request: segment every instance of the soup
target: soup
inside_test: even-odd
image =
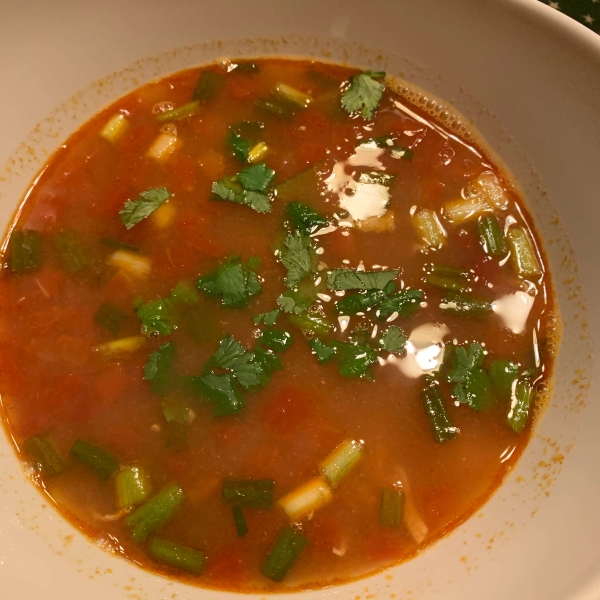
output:
[[[5,424],[33,478],[63,514],[90,536],[147,568],[200,586],[263,592],[325,586],[362,576],[410,557],[463,521],[488,498],[525,448],[534,415],[548,389],[558,325],[550,279],[531,218],[514,187],[460,123],[430,110],[408,88],[398,88],[384,74],[310,61],[264,59],[231,61],[182,72],[137,89],[92,119],[56,152],[30,189],[9,237],[1,281],[0,382]]]

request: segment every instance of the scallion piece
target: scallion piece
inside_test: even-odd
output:
[[[494,209],[483,195],[475,195],[463,200],[463,198],[446,203],[444,210],[448,219],[454,223],[462,223],[473,218],[475,218],[486,212],[490,212]]]
[[[113,358],[134,352],[143,346],[146,341],[146,337],[142,336],[135,336],[131,337],[116,340],[96,346],[95,350],[107,358]]]
[[[115,481],[117,501],[118,508],[125,508],[135,506],[143,502],[147,497],[151,490],[151,482],[148,474],[143,468],[136,466],[126,466],[121,468],[115,477]]]
[[[466,293],[470,291],[469,278],[469,273],[458,268],[433,264],[429,268],[425,279],[427,283],[436,287],[459,293]]]
[[[118,113],[113,116],[106,124],[100,132],[100,136],[112,143],[116,143],[129,127],[129,122],[124,115]]]
[[[22,272],[40,267],[42,263],[42,240],[39,232],[34,230],[14,230],[10,236],[11,268],[12,272]]]
[[[405,496],[403,490],[397,487],[383,488],[380,505],[379,518],[380,523],[384,526],[394,528],[399,528],[402,524],[404,513]]]
[[[319,464],[319,470],[331,486],[337,486],[359,462],[363,456],[364,452],[363,446],[360,441],[352,440],[346,440],[341,444],[324,460]]]
[[[289,525],[282,532],[271,549],[261,567],[261,572],[268,578],[276,582],[282,581],[285,576],[299,556],[309,540]]]
[[[125,524],[130,528],[133,539],[137,543],[143,542],[151,533],[172,519],[178,509],[184,500],[184,493],[180,486],[176,484],[171,484],[138,508],[125,519]]]
[[[435,440],[440,443],[456,438],[458,433],[458,429],[452,425],[441,395],[437,386],[432,386],[422,392],[423,405],[431,426]]]
[[[224,502],[231,505],[248,508],[267,509],[271,508],[272,504],[273,491],[275,482],[271,479],[265,479],[261,480],[228,480],[224,481],[222,491],[222,497]]]
[[[238,537],[244,537],[248,531],[247,525],[242,508],[238,505],[232,506],[233,517]]]
[[[194,101],[192,102],[174,109],[162,113],[156,116],[156,120],[159,122],[180,121],[196,114],[198,111],[200,103],[199,101]]]
[[[291,323],[301,330],[324,336],[329,334],[333,328],[333,324],[325,317],[313,312],[307,310],[299,314],[289,314],[288,317]]]
[[[148,545],[148,553],[153,560],[171,567],[183,570],[195,575],[199,575],[203,569],[207,557],[200,551],[196,549],[181,545],[162,539],[154,537]]]
[[[266,143],[261,141],[252,146],[248,151],[248,155],[247,160],[250,163],[257,163],[263,160],[264,156],[269,153],[269,148]]]
[[[507,239],[511,254],[513,265],[517,274],[522,277],[526,277],[539,276],[542,272],[531,242],[527,233],[522,227],[511,227],[507,234]]]
[[[521,433],[525,428],[529,415],[529,411],[533,397],[533,389],[529,381],[523,380],[518,380],[513,386],[511,397],[511,404],[508,416],[508,423],[513,430],[517,433]]]
[[[416,232],[427,245],[434,248],[439,248],[446,243],[447,234],[438,217],[435,211],[426,208],[422,208],[413,215],[413,222]]]
[[[119,461],[115,455],[104,449],[83,439],[79,438],[72,445],[69,453],[71,457],[77,460],[86,466],[96,474],[101,480],[108,480],[114,474],[118,467]]]
[[[24,442],[23,447],[25,451],[32,459],[44,478],[53,478],[63,473],[66,468],[66,461],[56,447],[54,440],[48,435],[44,434],[40,434],[29,438]]]
[[[485,252],[491,256],[499,257],[505,255],[508,250],[503,233],[497,218],[492,215],[480,217],[478,224],[478,229],[480,236],[481,242]]]
[[[214,71],[204,71],[201,75],[192,96],[192,100],[204,102],[212,100],[223,83],[223,75]]]
[[[488,315],[492,309],[491,304],[487,301],[460,294],[456,294],[450,293],[440,304],[441,313],[474,318],[480,318]]]
[[[309,103],[313,101],[313,97],[283,83],[277,83],[273,92],[276,96],[301,108],[307,107]]]
[[[312,479],[292,492],[280,499],[278,503],[284,510],[291,521],[296,522],[329,503],[332,499],[332,493],[326,480],[322,477],[317,477]]]
[[[139,278],[143,278],[149,275],[151,270],[151,262],[147,257],[125,250],[118,250],[110,255],[107,260],[108,263],[120,269],[122,269],[129,274]]]
[[[256,105],[257,109],[267,112],[284,119],[291,119],[294,113],[294,109],[289,105],[279,101],[275,98],[262,98],[257,100]]]

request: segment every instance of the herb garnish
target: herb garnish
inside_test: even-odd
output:
[[[229,308],[238,308],[247,306],[251,297],[261,293],[262,287],[256,274],[237,259],[232,259],[209,274],[199,277],[197,283],[198,289],[212,296],[221,296],[222,305]]]
[[[217,181],[212,184],[212,191],[214,195],[220,199],[245,205],[260,213],[270,212],[272,208],[270,202],[269,196],[264,193],[269,186],[274,176],[274,171],[262,163],[249,167],[232,177],[227,177]]]
[[[120,212],[121,223],[129,230],[135,225],[153,213],[165,201],[173,195],[165,188],[150,188],[140,194],[140,197],[134,200],[127,200],[123,208]]]
[[[385,88],[385,84],[375,80],[385,78],[385,72],[381,72],[365,71],[364,73],[353,76],[348,87],[342,94],[342,106],[349,114],[359,110],[362,118],[368,120],[372,119],[377,108],[381,100]]]

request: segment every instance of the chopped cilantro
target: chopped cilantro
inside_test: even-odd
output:
[[[495,391],[501,398],[506,399],[510,398],[510,396],[514,380],[518,378],[519,365],[507,360],[496,360],[491,363],[490,368],[490,378]]]
[[[327,318],[314,311],[305,310],[299,313],[291,313],[289,316],[289,320],[293,325],[306,332],[312,333],[316,335],[328,335],[333,330],[334,326]]]
[[[288,349],[293,342],[293,336],[288,332],[275,329],[268,329],[263,331],[260,337],[258,338],[257,343],[261,344],[274,351],[282,352]]]
[[[406,317],[411,315],[418,311],[423,298],[423,294],[421,290],[411,289],[405,289],[393,294],[383,300],[377,309],[377,315],[381,318],[386,318],[396,313],[401,317]]]
[[[184,281],[179,281],[171,292],[170,299],[175,302],[179,302],[185,304],[195,304],[199,302],[200,298],[198,292],[191,286]]]
[[[260,164],[251,166],[232,177],[226,177],[213,183],[212,186],[212,191],[215,196],[224,200],[245,205],[260,213],[270,212],[272,208],[270,203],[269,196],[264,193],[270,184],[274,176],[274,171],[270,169],[264,164]]]
[[[488,406],[492,402],[491,384],[488,374],[482,367],[485,356],[482,346],[477,343],[471,343],[468,349],[458,345],[449,353],[450,357],[449,361],[451,365],[447,373],[448,381],[456,384],[452,391],[453,396],[462,404],[467,404],[476,410],[480,410]]]
[[[298,232],[288,233],[284,241],[278,256],[281,263],[285,266],[288,271],[285,280],[287,287],[292,289],[296,287],[301,280],[313,272],[313,256],[314,254],[310,238]]]
[[[234,155],[239,161],[245,162],[248,158],[249,152],[253,144],[252,142],[248,140],[243,138],[237,134],[232,130],[228,139],[228,144],[231,148]]]
[[[404,352],[407,339],[402,329],[396,326],[390,326],[383,334],[380,339],[380,344],[382,345],[383,349],[391,353],[400,354]]]
[[[155,333],[164,335],[168,335],[172,333],[175,327],[173,309],[171,300],[161,298],[154,301],[141,304],[136,310],[137,315],[141,323],[142,333],[149,336]]]
[[[262,262],[259,256],[252,256],[248,258],[247,265],[249,269],[253,271],[257,271],[260,267]]]
[[[323,217],[306,204],[296,201],[292,201],[286,205],[286,215],[292,225],[297,228],[301,234],[310,234],[321,228],[325,227],[330,224],[330,220]]]
[[[154,212],[165,201],[173,195],[165,188],[150,188],[140,194],[140,197],[134,200],[126,200],[123,210],[119,211],[121,222],[128,230]]]
[[[279,309],[274,309],[268,312],[256,315],[253,319],[254,324],[260,324],[261,322],[268,326],[274,326],[281,312]]]
[[[335,342],[336,351],[340,359],[339,370],[340,374],[348,378],[369,377],[371,365],[377,361],[378,356],[377,352],[366,346],[345,342]]]
[[[269,168],[263,163],[259,164],[253,165],[243,170],[236,176],[237,180],[241,183],[245,190],[260,192],[264,192],[270,184],[275,174],[273,170]]]
[[[386,77],[384,72],[377,72],[367,71],[351,78],[349,85],[342,95],[342,106],[349,114],[360,110],[361,118],[371,120],[381,100],[385,88],[385,84],[375,80]]]
[[[316,356],[319,363],[323,364],[332,360],[336,355],[336,350],[334,346],[330,344],[324,342],[317,338],[307,340],[313,352]]]
[[[314,301],[313,298],[306,298],[296,291],[289,290],[281,294],[277,299],[277,303],[284,312],[298,314],[302,312],[312,305]]]
[[[382,290],[399,275],[400,270],[378,271],[370,272],[347,269],[334,269],[329,271],[328,280],[328,286],[330,290],[365,290],[378,289]]]
[[[240,358],[249,353],[233,336],[226,334],[220,341],[218,347],[209,360],[209,366],[214,366],[226,369],[233,369],[235,364]]]
[[[394,282],[389,282],[386,286],[386,290],[379,290],[373,289],[348,295],[336,302],[334,310],[338,314],[349,316],[354,315],[360,312],[364,312],[388,298],[388,293],[392,292],[395,288]]]
[[[214,403],[213,415],[217,417],[235,414],[244,409],[245,403],[240,389],[235,382],[231,374],[217,375],[210,373],[209,374],[192,378],[193,382],[197,390],[210,402]]]
[[[150,387],[152,392],[159,395],[164,393],[169,381],[170,372],[175,354],[175,348],[173,343],[169,342],[160,346],[158,350],[150,354],[147,362],[144,368],[144,379],[150,382]]]
[[[283,366],[278,356],[270,350],[266,350],[262,348],[255,348],[254,353],[254,360],[261,365],[264,372],[267,378],[271,377],[275,371],[283,369]]]
[[[198,289],[212,296],[222,296],[222,305],[229,308],[238,308],[247,306],[252,296],[259,294],[262,290],[261,284],[255,273],[243,265],[237,259],[230,261],[219,267],[214,271],[198,278],[197,285]]]

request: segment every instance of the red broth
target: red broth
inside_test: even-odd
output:
[[[265,59],[188,70],[144,86],[113,104],[75,133],[48,162],[15,222],[1,279],[0,382],[6,427],[42,489],[53,498],[60,511],[92,538],[110,540],[114,551],[168,576],[212,588],[262,592],[324,586],[362,576],[412,556],[471,515],[496,489],[527,443],[534,414],[549,384],[557,326],[550,278],[537,234],[522,199],[484,151],[423,110],[422,105],[378,75],[318,62]]]

